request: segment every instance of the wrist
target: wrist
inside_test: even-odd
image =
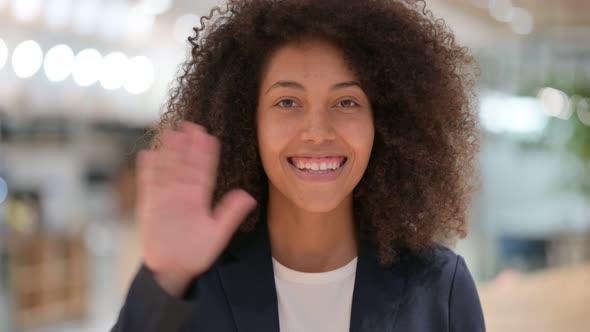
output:
[[[168,293],[174,297],[181,298],[185,292],[194,276],[186,275],[181,273],[173,272],[161,272],[153,271],[154,278],[159,285]]]

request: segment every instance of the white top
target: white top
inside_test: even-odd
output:
[[[309,273],[291,270],[272,257],[278,301],[280,332],[349,332],[353,290],[356,272],[357,259],[356,257],[345,266],[332,271],[317,273]]]

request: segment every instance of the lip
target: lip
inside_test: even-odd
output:
[[[294,172],[298,178],[306,181],[310,181],[323,182],[332,181],[338,178],[342,172],[348,162],[348,158],[346,158],[343,164],[337,169],[333,171],[329,172],[325,174],[314,174],[303,171],[298,168],[289,161],[290,158],[288,158],[287,162],[289,166]]]
[[[293,157],[306,158],[327,158],[342,157],[346,157],[345,155],[339,154],[320,154],[322,155],[316,154],[318,155],[292,155],[287,158],[291,158]]]

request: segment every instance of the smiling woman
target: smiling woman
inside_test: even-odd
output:
[[[373,118],[370,103],[357,80],[356,74],[347,67],[341,50],[334,45],[320,40],[306,40],[285,45],[273,54],[263,70],[263,78],[260,84],[262,93],[258,96],[257,119],[257,137],[261,161],[269,182],[269,199],[274,201],[269,205],[269,224],[279,220],[277,229],[300,220],[315,224],[325,223],[338,227],[342,224],[353,224],[353,214],[347,215],[347,220],[327,221],[340,208],[352,206],[352,193],[365,171],[370,157],[374,136]],[[334,171],[325,171],[329,164],[339,165]],[[331,238],[314,231],[326,243]],[[293,233],[277,232],[277,234],[289,234],[290,238],[296,240],[297,236]],[[287,215],[294,216],[294,221],[284,218],[285,210]],[[280,215],[270,216],[275,211]],[[277,242],[286,244],[286,239]],[[291,167],[299,164],[304,167]]]
[[[473,189],[474,156],[478,146],[477,121],[470,108],[471,80],[471,58],[441,22],[434,19],[420,1],[360,0],[230,0],[225,9],[215,8],[190,39],[192,49],[170,98],[167,111],[155,131],[153,149],[140,153],[137,215],[144,260],[113,331],[420,331],[484,331],[484,323],[475,284],[462,258],[436,241],[466,234],[466,213]]]

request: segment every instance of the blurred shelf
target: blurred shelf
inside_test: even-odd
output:
[[[13,312],[13,325],[20,328],[25,329],[70,319],[86,316],[88,295],[87,270],[87,255],[82,236],[61,236],[29,235],[19,237],[17,241],[12,241],[11,256],[9,269],[14,307]]]

